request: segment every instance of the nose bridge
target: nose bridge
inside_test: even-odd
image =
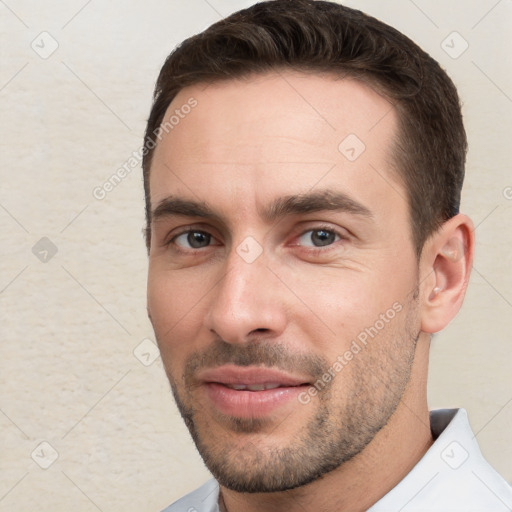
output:
[[[225,341],[232,343],[241,343],[246,341],[251,333],[255,331],[279,334],[284,329],[285,321],[282,305],[275,293],[275,277],[266,266],[266,259],[261,249],[256,252],[257,248],[251,240],[246,240],[231,251],[226,262],[226,273],[217,285],[213,294],[209,312],[206,316],[206,323],[209,330],[213,331]]]

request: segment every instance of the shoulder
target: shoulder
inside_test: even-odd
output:
[[[218,512],[218,503],[219,487],[217,481],[213,479],[211,479],[197,489],[183,497],[163,510],[162,512]]]

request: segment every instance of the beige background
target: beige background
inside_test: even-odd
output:
[[[0,278],[1,336],[0,379],[0,511],[157,511],[204,481],[208,476],[175,409],[156,349],[145,313],[146,255],[142,237],[143,211],[141,172],[137,161],[126,164],[131,172],[101,200],[92,195],[139,149],[156,76],[165,57],[178,42],[233,11],[253,2],[228,0],[62,1],[5,0],[0,2],[1,35],[0,104],[2,111],[0,205],[2,261]],[[478,243],[475,266],[466,303],[458,318],[434,340],[429,391],[431,408],[465,406],[486,458],[512,483],[512,385],[511,370],[512,290],[512,190],[511,151],[512,73],[510,67],[512,7],[511,0],[392,0],[353,0],[346,2],[397,26],[438,59],[454,79],[463,99],[470,146],[463,210],[475,219]]]

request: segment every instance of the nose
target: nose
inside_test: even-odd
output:
[[[232,251],[225,267],[225,273],[212,292],[208,311],[204,318],[205,326],[212,332],[228,343],[235,344],[244,344],[257,337],[273,338],[279,336],[285,329],[287,320],[286,315],[285,297],[281,297],[282,289],[276,275],[266,266],[264,253],[255,261],[247,263],[236,251]]]

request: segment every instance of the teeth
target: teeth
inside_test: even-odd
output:
[[[275,389],[281,386],[277,383],[267,383],[269,384],[265,384],[264,387],[265,390],[274,389]]]
[[[258,385],[253,385],[247,386],[247,389],[251,391],[262,391],[266,389],[266,388],[264,384],[260,384]]]
[[[236,384],[227,384],[227,387],[236,390],[262,391],[264,390],[275,389],[281,386],[277,383],[268,383],[266,384],[256,384],[252,385]]]

